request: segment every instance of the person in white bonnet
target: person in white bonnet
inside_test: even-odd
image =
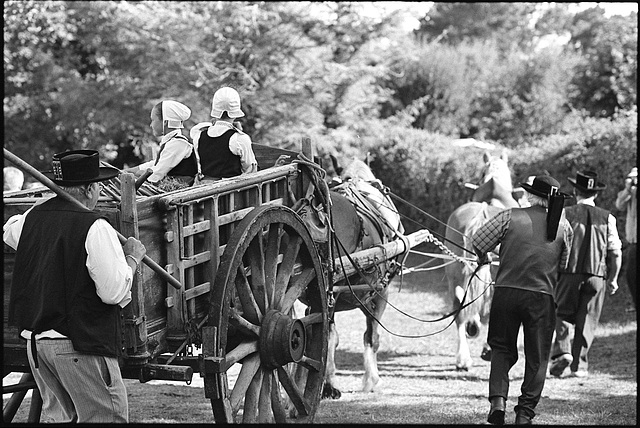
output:
[[[229,87],[222,87],[213,95],[211,116],[215,121],[199,123],[191,129],[190,135],[194,143],[198,160],[198,181],[203,182],[214,181],[224,178],[232,177],[257,171],[257,162],[253,151],[251,138],[240,129],[234,125],[235,119],[246,116],[241,109],[240,97],[237,91]]]
[[[154,136],[161,137],[160,148],[155,159],[124,170],[140,177],[150,168],[153,172],[147,179],[150,183],[158,185],[162,188],[168,187],[164,190],[174,190],[172,189],[193,185],[197,171],[197,160],[193,145],[183,133],[184,123],[191,115],[191,110],[185,105],[179,102],[171,100],[164,100],[154,106],[151,112],[151,126]]]

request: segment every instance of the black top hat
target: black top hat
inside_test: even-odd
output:
[[[52,180],[56,184],[64,186],[74,186],[107,180],[116,177],[119,173],[118,169],[99,166],[99,158],[97,150],[73,150],[61,153],[54,154],[52,163],[53,171],[42,172],[44,175]]]
[[[534,179],[531,185],[525,182],[521,183],[521,187],[531,194],[544,198],[554,194],[561,195],[565,197],[569,197],[570,196],[560,192],[559,191],[560,186],[559,182],[549,175],[538,175]]]
[[[598,174],[593,171],[586,171],[582,172],[577,172],[576,179],[568,178],[568,180],[573,186],[585,191],[597,191],[605,189],[606,187],[605,183],[598,182]]]

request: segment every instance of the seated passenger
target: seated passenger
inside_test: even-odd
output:
[[[153,172],[147,179],[150,183],[157,185],[166,191],[191,186],[194,182],[197,171],[197,161],[193,145],[180,129],[184,128],[183,122],[191,116],[191,110],[185,105],[176,101],[166,100],[155,105],[151,112],[151,126],[154,136],[161,137],[160,146],[156,159],[124,170],[140,177],[150,168]]]
[[[215,119],[214,123],[208,122],[199,123],[191,129],[190,135],[194,143],[198,160],[198,177],[200,182],[215,181],[224,178],[232,177],[247,173],[257,172],[257,162],[253,151],[251,138],[240,129],[234,125],[235,119],[245,116],[240,105],[240,98],[238,92],[229,87],[223,87],[213,95],[211,116]]]

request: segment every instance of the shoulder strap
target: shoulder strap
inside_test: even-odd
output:
[[[172,140],[169,140],[163,144],[162,145],[156,157],[155,161],[154,166],[158,164],[161,154],[164,149],[166,145],[165,144]],[[181,138],[185,141],[191,146],[193,147],[193,143],[187,138],[183,135],[182,134],[178,134],[171,138],[173,139],[177,138]]]
[[[178,134],[173,137],[174,138],[180,138],[184,140],[189,144],[192,145],[192,142],[185,136],[181,134]]]

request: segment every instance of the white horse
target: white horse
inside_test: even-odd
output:
[[[451,251],[462,257],[474,259],[475,255],[462,249],[472,250],[471,238],[477,229],[489,219],[504,209],[519,206],[512,195],[513,189],[510,171],[508,167],[506,152],[499,157],[494,157],[485,152],[483,158],[485,165],[482,171],[483,175],[480,186],[476,188],[471,202],[466,203],[456,209],[449,217],[445,234],[447,245]],[[473,364],[467,339],[479,336],[481,325],[487,324],[493,291],[493,287],[489,286],[497,271],[496,267],[483,266],[472,276],[476,263],[463,266],[459,263],[446,265],[445,270],[454,309],[457,309],[477,298],[475,302],[460,310],[456,318],[457,336],[456,366],[457,370],[468,370]],[[481,356],[484,360],[490,360],[490,346],[485,342]]]

